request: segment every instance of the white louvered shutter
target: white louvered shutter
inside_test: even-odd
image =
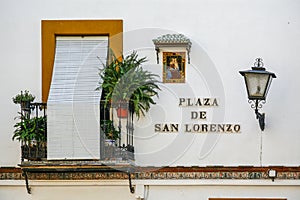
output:
[[[99,81],[99,67],[106,62],[108,47],[108,38],[101,36],[71,37],[63,36],[56,38],[56,48],[52,79],[47,105],[48,143],[48,159],[99,159],[100,155],[99,104],[101,93],[100,91],[95,91]]]

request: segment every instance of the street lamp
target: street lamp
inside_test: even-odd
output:
[[[258,109],[262,108],[262,104],[264,104],[266,99],[267,93],[269,89],[272,79],[277,77],[274,73],[266,71],[264,67],[263,68],[264,65],[261,58],[257,58],[255,63],[251,70],[241,71],[238,72],[244,77],[248,96],[248,101],[251,105],[251,108],[255,109],[256,118],[258,119],[260,128],[263,131],[265,127],[265,113],[260,113],[259,114]]]

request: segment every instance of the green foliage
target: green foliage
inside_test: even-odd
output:
[[[115,128],[112,120],[101,120],[100,125],[101,129],[104,131],[106,138],[112,140],[116,140],[120,138],[120,131]]]
[[[38,142],[46,142],[46,138],[45,134],[46,128],[46,117],[40,117],[28,118],[21,114],[20,121],[14,125],[15,130],[13,135],[12,140],[16,140],[25,142],[29,142],[34,140]]]
[[[30,91],[25,90],[24,92],[22,91],[14,97],[12,99],[15,104],[20,104],[24,102],[33,102],[35,98],[35,96],[33,96],[33,95],[28,92]]]
[[[100,86],[96,89],[99,90],[102,88],[105,95],[105,106],[107,106],[110,101],[117,104],[121,102],[122,103],[128,103],[133,109],[133,111],[139,119],[141,113],[143,116],[150,108],[151,104],[155,104],[152,98],[158,95],[159,86],[157,85],[158,81],[156,79],[158,76],[148,71],[143,69],[141,65],[146,61],[146,57],[140,58],[135,51],[133,53],[124,58],[123,56],[121,61],[114,57],[113,61],[102,70],[101,69],[99,74],[102,80],[99,84]]]

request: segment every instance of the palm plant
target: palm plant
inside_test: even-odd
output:
[[[45,133],[46,129],[46,117],[40,117],[28,118],[24,115],[21,114],[20,118],[21,120],[17,123],[14,125],[15,129],[14,134],[12,138],[12,140],[17,140],[21,142],[28,143],[32,141],[41,142],[46,142],[46,137]]]
[[[141,65],[146,61],[146,57],[139,58],[135,51],[121,60],[114,57],[113,61],[102,70],[101,70],[99,74],[102,80],[99,84],[98,90],[102,89],[105,95],[104,99],[105,107],[110,103],[117,105],[120,104],[128,103],[132,113],[135,113],[139,119],[141,113],[143,116],[150,108],[151,104],[155,104],[153,97],[158,95],[159,85],[158,87],[157,75],[143,69]]]

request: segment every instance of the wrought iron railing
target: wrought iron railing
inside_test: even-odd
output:
[[[133,132],[134,131],[132,107],[127,103],[110,104],[112,103],[105,104],[102,100],[100,103],[100,160],[121,161],[134,160]],[[22,162],[26,160],[30,161],[43,160],[47,160],[47,104],[34,102],[35,103],[30,103],[21,107],[21,121],[25,122],[30,121],[34,123],[37,137],[33,137],[29,140],[21,141],[21,151],[22,153],[21,158]]]
[[[109,103],[104,102],[106,101],[101,101],[100,106],[100,129],[101,127],[100,136],[100,149],[101,147],[100,154],[102,160],[134,160],[133,132],[134,132],[133,118],[133,114],[131,105],[127,102]]]
[[[22,162],[25,160],[42,160],[47,158],[47,119],[46,110],[47,106],[46,103],[38,103],[36,102],[32,103],[28,102],[28,103],[21,105],[21,118],[20,116],[21,124],[20,129],[28,129],[28,131],[22,133],[27,134],[25,139],[21,140],[21,158]]]

